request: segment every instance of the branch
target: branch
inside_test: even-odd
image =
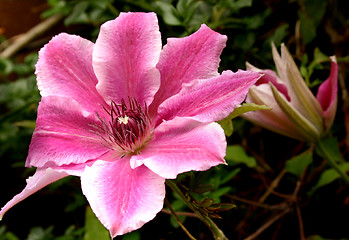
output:
[[[53,16],[52,16],[44,21],[39,23],[27,32],[24,34],[20,36],[10,45],[5,50],[0,53],[0,58],[7,58],[11,57],[17,52],[22,49],[25,45],[29,43],[36,38],[44,33],[63,19],[64,15],[58,14]]]

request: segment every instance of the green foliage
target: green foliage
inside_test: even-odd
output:
[[[263,110],[271,110],[271,108],[264,105],[259,105],[252,103],[245,103],[240,106],[236,107],[232,113],[227,117],[225,119],[221,120],[218,122],[224,130],[226,136],[231,136],[233,132],[233,128],[232,119],[236,118],[236,117],[240,116],[245,113],[252,111]]]
[[[65,25],[80,24],[91,24],[96,26],[108,20],[115,18],[119,13],[112,5],[113,0],[102,0],[98,1],[88,0],[75,0],[71,1],[61,0],[49,0],[48,3],[50,4],[51,8],[43,13],[42,16],[45,17],[51,16],[55,14],[62,14],[67,16],[64,21]]]
[[[322,146],[326,147],[323,149],[322,150],[319,146],[319,143],[316,147],[316,153],[325,158],[325,154],[328,155],[330,155],[334,161],[338,163],[342,163],[345,162],[342,155],[340,151],[339,145],[337,140],[333,138],[325,138],[320,141]]]
[[[335,181],[336,180],[341,178],[341,177],[338,172],[334,169],[327,169],[321,173],[321,175],[318,181],[315,186],[313,186],[309,193],[311,195],[319,188],[327,185]],[[343,171],[345,172],[349,171],[349,164],[348,162],[346,163],[339,164],[339,168]]]
[[[237,145],[232,145],[227,147],[227,153],[225,158],[228,164],[233,165],[240,164],[244,164],[248,167],[252,168],[257,166],[257,164],[256,159],[252,157],[247,155],[245,151],[241,146]]]
[[[312,153],[311,151],[307,151],[290,159],[286,161],[285,166],[285,170],[288,172],[300,177],[308,166],[312,163],[313,159],[312,158]]]
[[[0,225],[0,240],[18,240],[20,239],[11,232],[7,231],[6,230],[6,226],[2,225],[1,227]]]
[[[134,231],[134,232],[129,233],[122,236],[122,240],[141,240],[141,236],[139,232],[138,231]]]
[[[96,240],[94,239],[103,240],[108,240],[110,239],[110,235],[106,228],[102,225],[91,209],[90,207],[86,207],[85,227],[85,229],[84,240]]]

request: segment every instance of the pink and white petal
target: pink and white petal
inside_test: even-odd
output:
[[[153,99],[155,93],[158,89],[160,85],[160,76],[159,72],[155,67],[159,59],[162,43],[157,18],[155,13],[120,13],[119,17],[114,20],[106,22],[102,26],[93,51],[93,66],[99,81],[97,88],[100,94],[108,101],[113,101],[120,103],[122,98],[134,97],[141,103],[145,102],[149,105]]]
[[[240,70],[235,73],[228,71],[223,72],[221,76],[215,77],[209,79],[199,80],[183,86],[182,90],[177,94],[164,101],[159,107],[158,113],[160,119],[169,120],[176,116],[183,117],[190,117],[198,121],[209,122],[218,121],[228,116],[234,109],[236,105],[241,104],[245,99],[249,89],[261,76],[260,74],[252,71],[244,71]]]
[[[161,74],[161,85],[159,90],[155,96],[154,101],[150,107],[151,114],[156,113],[157,107],[166,99],[178,93],[181,89],[183,83],[189,83],[196,79],[204,79],[213,77],[218,75],[218,68],[220,60],[220,55],[226,43],[227,37],[212,30],[210,28],[203,24],[199,30],[193,34],[183,38],[169,38],[161,53],[159,62],[157,66]]]
[[[332,60],[331,66],[331,70],[329,78],[322,83],[319,87],[316,97],[320,104],[323,110],[322,116],[324,117],[325,124],[325,128],[327,131],[332,124],[336,113],[337,107],[338,82],[338,66],[336,60],[334,56],[330,59]]]
[[[1,209],[0,214],[0,220],[1,220],[4,214],[11,208],[15,205],[28,197],[41,189],[51,183],[56,181],[69,175],[67,172],[63,171],[59,171],[48,168],[46,169],[42,169],[38,168],[33,176],[32,176],[27,179],[27,184],[23,191],[14,197]]]
[[[92,131],[91,124],[100,124],[94,113],[88,113],[76,102],[70,99],[60,97],[50,96],[48,97],[43,97],[39,105],[36,126],[29,149],[26,166],[32,166],[41,167],[50,165],[53,166],[58,166],[70,164],[76,164],[83,163],[89,160],[97,158],[110,150],[103,145],[102,138]]]
[[[94,44],[91,42],[78,36],[61,33],[53,38],[53,39],[40,50],[38,62],[36,66],[36,71],[38,86],[42,97],[51,96],[59,96],[69,98],[75,100],[86,110],[92,112],[96,111],[101,105],[105,105],[105,102],[96,90],[97,79],[94,73],[92,65],[92,53]]]
[[[93,211],[104,226],[109,230],[112,237],[130,232],[141,227],[147,222],[153,219],[162,208],[165,195],[165,179],[157,175],[144,166],[141,166],[135,169],[131,169],[129,159],[130,158],[126,157],[114,162],[100,161],[95,162],[91,167],[87,167],[81,178],[82,189],[84,194],[89,202]]]
[[[262,84],[263,84],[271,82],[277,89],[280,92],[288,99],[286,100],[290,100],[290,99],[288,95],[287,87],[280,80],[277,75],[276,72],[269,69],[264,69],[266,70],[259,69],[252,65],[248,63],[246,63],[246,68],[247,70],[251,70],[259,73],[264,75],[256,82],[256,84],[254,85],[258,86]]]
[[[194,170],[199,171],[203,171],[220,164],[225,164],[224,158],[226,151],[226,141],[223,129],[216,123],[203,123],[187,118],[179,118],[177,117],[169,121],[165,121],[154,130],[154,139],[141,151],[140,155],[134,155],[131,159],[131,166],[135,167],[143,164],[151,170],[162,177],[173,179],[180,173]]]
[[[300,140],[304,140],[302,133],[298,129],[288,118],[284,113],[277,103],[274,97],[269,84],[262,84],[260,85],[251,87],[247,96],[246,102],[250,104],[250,102],[261,105],[265,105],[272,108],[272,110],[262,110],[251,112],[246,113],[241,116],[257,125],[261,126],[270,130],[286,136]]]
[[[322,115],[321,117],[322,110],[319,103],[303,79],[299,70],[291,55],[283,43],[281,49],[282,66],[277,65],[278,74],[284,81],[287,87],[291,106],[295,109],[307,120],[311,120],[314,125],[318,129],[323,129]],[[274,53],[276,50],[273,49]]]

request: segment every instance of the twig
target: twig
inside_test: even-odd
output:
[[[304,226],[303,221],[300,208],[298,204],[296,204],[296,211],[299,224],[300,240],[305,240],[306,238],[305,239]]]
[[[38,24],[31,29],[27,32],[19,37],[10,45],[4,51],[0,53],[0,58],[8,58],[12,56],[30,42],[34,39],[46,32],[49,29],[55,25],[60,21],[62,20],[64,16],[60,14],[58,14],[53,16]]]
[[[297,196],[301,186],[301,182],[299,179],[296,184],[296,186],[292,195],[292,197],[291,201],[293,201],[295,203],[296,213],[298,219],[299,227],[300,240],[305,240],[304,226],[302,217],[301,212],[301,210],[299,206]]]
[[[197,218],[201,219],[200,218],[196,213],[184,212],[175,212],[177,216],[183,216]],[[168,210],[164,209],[162,209],[161,212],[167,214],[172,215],[172,212]]]
[[[182,229],[187,235],[191,240],[196,240],[196,238],[192,236],[189,232],[181,222],[176,213],[173,209],[168,200],[165,197],[165,203],[170,210],[172,214],[175,218],[179,225]]]
[[[259,200],[260,203],[263,203],[266,199],[273,191],[278,185],[280,181],[286,172],[284,169],[280,172],[280,173],[273,181],[270,186],[267,190],[262,196]]]
[[[254,206],[264,208],[270,210],[284,210],[286,207],[287,206],[282,204],[272,205],[264,204],[259,202],[253,201],[247,199],[241,198],[240,197],[228,194],[226,194],[224,195],[234,200],[248,204]]]
[[[252,234],[246,238],[244,239],[247,240],[252,240],[259,236],[263,231],[272,225],[272,224],[285,215],[289,212],[290,212],[290,208],[286,209],[272,218],[263,225]]]
[[[224,234],[222,230],[220,230],[210,217],[206,216],[204,216],[197,208],[196,209],[179,188],[176,183],[172,180],[171,179],[167,179],[166,181],[166,185],[172,189],[187,205],[191,210],[197,214],[204,223],[208,226],[211,231],[213,235],[216,240],[228,240]]]

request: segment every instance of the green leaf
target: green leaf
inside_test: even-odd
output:
[[[300,20],[301,23],[300,28],[301,33],[304,44],[307,44],[311,42],[316,36],[316,27],[312,19],[307,16],[306,13],[302,12],[299,12],[299,16]]]
[[[185,23],[189,22],[192,18],[197,8],[200,6],[202,2],[201,1],[185,0],[179,0],[176,6],[177,9],[179,14],[181,15],[184,23]]]
[[[310,196],[311,195],[319,188],[327,185],[331,183],[337,179],[341,178],[341,177],[338,172],[334,169],[328,169],[322,173],[317,183],[309,192]],[[339,164],[338,166],[343,172],[347,172],[349,169],[349,163],[342,163],[344,164]]]
[[[311,151],[307,151],[303,153],[288,160],[285,165],[285,170],[288,172],[300,177],[301,175],[309,164],[312,163],[312,153]]]
[[[224,131],[225,135],[229,137],[230,136],[233,134],[233,127],[232,120],[228,118],[223,119],[218,122],[220,124]]]
[[[270,46],[272,42],[277,46],[281,45],[285,38],[289,33],[288,28],[289,30],[289,24],[284,24],[280,26],[274,31],[274,32],[272,36],[268,39],[267,44],[268,42],[268,46]]]
[[[222,178],[220,181],[220,184],[222,184],[226,183],[234,177],[239,173],[241,169],[240,168],[236,168],[230,171],[226,174]]]
[[[251,7],[252,5],[252,0],[231,0],[227,1],[227,2],[230,8],[233,12],[236,12],[243,8],[247,7]]]
[[[332,138],[328,138],[326,139],[322,139],[321,138],[320,143],[315,146],[316,153],[325,158],[326,158],[326,155],[331,156],[332,159],[334,159],[334,161],[338,163],[342,163],[346,161],[343,158],[339,148],[338,142],[336,139]],[[322,148],[320,151],[320,146],[319,144],[321,144]],[[322,152],[325,151],[326,151],[326,153]]]
[[[319,48],[315,48],[314,53],[314,62],[317,64],[324,62],[330,61],[330,58],[328,56],[321,52]]]
[[[227,147],[227,151],[226,156],[225,158],[228,163],[229,164],[233,165],[238,164],[244,164],[248,167],[252,168],[257,166],[257,162],[255,158],[247,155],[244,149],[239,145],[231,145]]]
[[[15,122],[14,125],[18,127],[23,127],[27,128],[34,129],[36,125],[36,122],[33,120],[22,120],[24,121]]]
[[[328,3],[328,1],[326,0],[306,0],[304,1],[305,5],[305,9],[309,17],[313,20],[316,25],[319,25],[326,11],[326,7]]]
[[[89,206],[86,207],[85,218],[85,231],[86,231],[83,239],[86,240],[97,240],[95,239],[102,240],[110,240],[110,236],[109,233],[106,228],[102,225]]]
[[[45,229],[41,227],[34,227],[30,229],[30,232],[28,236],[27,240],[47,240],[52,239],[53,235],[52,232],[54,227],[52,226],[51,226],[46,229]]]
[[[133,231],[133,232],[126,234],[122,236],[122,240],[141,240],[141,236],[139,232],[137,231]]]
[[[245,103],[240,106],[234,109],[234,111],[226,118],[232,119],[237,117],[243,114],[251,111],[262,110],[271,110],[271,108],[267,106],[263,105],[258,105],[254,103]]]
[[[267,106],[263,105],[258,105],[254,103],[245,103],[240,106],[235,108],[234,110],[229,116],[222,120],[218,121],[218,122],[224,130],[226,136],[231,136],[231,135],[233,132],[233,126],[231,120],[243,114],[251,111],[264,110],[271,110],[271,108]]]
[[[87,2],[78,2],[74,7],[71,13],[64,21],[64,24],[68,26],[72,24],[83,23],[87,23],[88,21],[88,17],[86,13],[87,7],[88,9],[89,3]]]
[[[179,13],[178,13],[176,8],[172,5],[168,3],[159,1],[156,1],[155,4],[157,8],[158,8],[161,15],[166,24],[171,25],[177,26],[181,26],[182,24],[182,23],[179,17]]]
[[[4,58],[0,58],[0,73],[4,73],[2,74],[6,75],[10,74],[13,71],[14,67],[13,61],[12,63],[9,59]]]
[[[7,231],[6,230],[6,226],[2,225],[4,226],[0,226],[0,240],[18,240],[20,239],[11,232]]]

